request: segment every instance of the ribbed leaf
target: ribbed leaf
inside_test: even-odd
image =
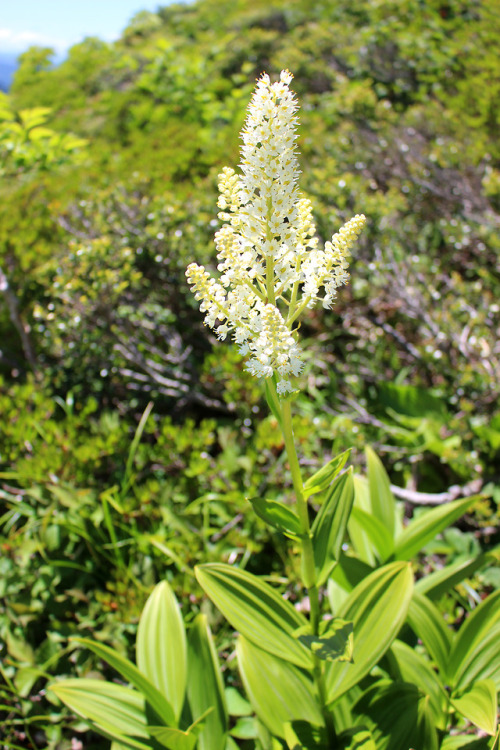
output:
[[[382,521],[374,515],[360,508],[354,507],[351,514],[351,520],[362,528],[368,537],[377,556],[380,561],[384,562],[391,557],[394,551],[394,541],[391,534]]]
[[[453,563],[447,564],[444,568],[435,571],[421,578],[416,584],[415,588],[418,593],[426,595],[430,599],[438,599],[466,578],[470,577],[473,573],[497,559],[498,552],[491,551],[479,555],[475,558],[466,560],[459,560]]]
[[[276,501],[256,497],[249,499],[256,514],[268,524],[282,532],[297,535],[301,534],[302,530],[300,520],[295,512],[288,506]]]
[[[480,496],[476,495],[451,502],[428,510],[410,523],[406,529],[397,538],[395,546],[395,559],[404,560],[409,560],[438,534],[463,515],[468,508],[477,501]]]
[[[273,735],[284,737],[284,725],[295,720],[303,720],[316,725],[322,725],[322,716],[314,694],[314,686],[311,680],[301,671],[288,662],[278,658],[259,648],[245,638],[240,636],[236,648],[239,667],[246,692],[258,717]]]
[[[183,621],[176,598],[167,582],[163,581],[157,585],[148,599],[142,613],[138,629],[136,646],[137,666],[165,697],[172,707],[175,717],[179,719],[185,697],[186,675],[186,641]]]
[[[214,563],[196,566],[195,573],[200,585],[233,627],[248,639],[266,651],[300,666],[307,668],[312,667],[312,654],[292,635],[297,629],[307,626],[307,621],[290,603],[286,601],[269,585],[250,573],[225,564]]]
[[[476,726],[491,735],[495,733],[497,724],[496,720],[497,716],[497,693],[494,682],[489,679],[476,682],[473,686],[459,696],[452,698],[452,704],[456,711],[457,711]]]
[[[352,470],[337,478],[327,492],[325,500],[318,513],[312,527],[314,554],[318,585],[322,585],[326,580],[335,564],[339,559],[354,498],[354,493],[352,477]]]
[[[114,650],[107,646],[89,639],[81,638],[73,638],[72,640],[91,650],[120,674],[126,681],[132,685],[144,696],[146,700],[157,715],[157,721],[164,723],[168,726],[175,726],[175,717],[172,708],[166,699],[158,690],[130,661]]]
[[[422,696],[415,685],[402,682],[380,682],[368,690],[355,707],[355,712],[360,715],[360,720],[363,724],[368,722],[378,750],[405,750],[410,747],[420,750],[438,750],[438,740],[437,733],[428,704],[428,698]]]
[[[325,732],[324,727],[318,727],[303,721],[293,721],[284,725],[284,731],[286,744],[290,750],[318,750],[326,747]]]
[[[390,649],[391,657],[395,659],[398,669],[397,677],[400,681],[416,685],[423,694],[429,697],[429,706],[432,713],[434,723],[437,728],[442,730],[446,729],[447,715],[446,707],[447,697],[444,688],[430,662],[420,653],[403,642],[395,640]]]
[[[394,497],[390,488],[390,481],[381,461],[371,448],[367,445],[365,452],[367,462],[368,478],[372,511],[375,516],[384,524],[391,537],[394,538],[397,523]]]
[[[370,671],[387,650],[396,636],[406,617],[413,590],[413,579],[410,566],[405,563],[395,562],[376,570],[355,587],[337,614],[354,625],[354,663],[337,662],[326,666],[328,702],[332,702],[345,693]]]
[[[462,690],[472,685],[474,681],[490,678],[494,681],[496,688],[500,690],[500,660],[498,654],[500,639],[500,589],[489,596],[469,615],[455,639],[450,655],[447,673],[448,677],[448,682],[455,690]]]
[[[442,674],[446,674],[452,639],[452,634],[447,627],[441,614],[437,608],[427,597],[419,595],[415,590],[408,611],[408,623],[415,633],[422,641],[431,657],[435,662]]]
[[[208,709],[213,709],[207,716],[199,735],[198,744],[199,750],[224,750],[228,725],[228,720],[223,683],[221,678],[219,665],[210,630],[205,615],[198,615],[188,635],[188,661],[189,679],[187,687],[187,696],[192,716],[198,718]]]
[[[147,721],[145,713],[145,701],[143,696],[135,690],[102,680],[88,679],[70,679],[53,683],[50,687],[53,693],[73,711],[87,720],[95,729],[109,738],[117,741],[122,745],[140,750],[150,750],[153,746],[147,728]]]
[[[339,735],[338,740],[338,744],[339,750],[377,750],[376,746],[371,733],[369,730],[363,727],[357,727],[355,728],[346,730]]]
[[[365,529],[351,516],[348,523],[348,533],[353,547],[359,559],[370,567],[374,567],[377,563],[377,559],[373,545]],[[359,508],[367,512],[372,513],[369,487],[367,479],[356,475],[353,479],[354,491],[354,507]]]
[[[197,741],[208,714],[212,712],[209,708],[205,713],[198,717],[187,729],[183,730],[176,728],[168,728],[156,726],[149,727],[149,731],[152,737],[159,743],[169,750],[194,750]]]
[[[304,497],[307,498],[316,493],[325,490],[340,472],[345,465],[349,457],[351,449],[348,449],[333,459],[320,469],[305,482],[304,487]]]

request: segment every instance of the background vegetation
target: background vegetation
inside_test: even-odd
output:
[[[500,14],[495,0],[340,0],[311,3],[304,0],[201,0],[137,14],[115,44],[89,39],[71,48],[65,62],[54,68],[50,49],[32,48],[22,56],[11,91],[0,100],[0,612],[0,721],[6,725],[5,747],[102,747],[46,690],[46,680],[56,675],[88,674],[98,660],[67,647],[69,635],[92,636],[130,653],[139,613],[153,584],[167,576],[189,615],[205,608],[215,628],[219,615],[204,600],[191,571],[196,561],[231,560],[254,572],[282,569],[275,550],[286,543],[281,537],[271,540],[245,499],[253,495],[276,497],[290,486],[279,429],[263,403],[257,382],[244,372],[237,353],[207,332],[185,282],[184,269],[190,261],[213,265],[217,175],[222,166],[238,164],[238,134],[256,76],[290,68],[301,103],[302,188],[314,203],[319,234],[324,239],[355,213],[365,213],[369,222],[352,265],[352,284],[340,294],[335,312],[312,312],[303,327],[308,359],[295,427],[304,464],[315,469],[330,455],[352,446],[351,460],[362,470],[364,445],[373,445],[397,486],[406,488],[406,515],[419,514],[420,493],[459,495],[482,491],[484,499],[414,561],[417,574],[493,548],[498,544],[500,423],[500,280],[499,276],[500,128]],[[439,604],[451,623],[458,622],[485,594],[500,587],[498,568],[488,567],[475,574]],[[222,657],[231,657],[224,627],[217,638]],[[228,685],[238,680],[230,658],[225,668]]]

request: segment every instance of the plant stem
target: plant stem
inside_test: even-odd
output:
[[[282,419],[282,431],[289,462],[296,498],[297,510],[302,527],[301,545],[302,544],[301,557],[303,581],[307,588],[309,597],[311,626],[314,634],[319,635],[320,612],[318,587],[316,581],[316,574],[311,530],[310,526],[307,501],[304,496],[302,477],[294,440],[290,401],[282,401],[281,405]],[[313,660],[313,674],[317,686],[319,699],[324,719],[329,742],[329,746],[333,746],[336,735],[333,723],[333,718],[326,704],[326,689],[321,662],[315,654]]]

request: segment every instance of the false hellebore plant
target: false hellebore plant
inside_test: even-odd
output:
[[[352,508],[356,492],[351,470],[343,471],[348,452],[336,457],[304,482],[294,442],[291,412],[293,380],[302,370],[297,324],[301,313],[321,301],[325,308],[332,306],[338,287],[346,282],[350,250],[365,222],[363,215],[354,216],[322,248],[316,238],[310,202],[298,190],[299,173],[296,148],[297,102],[289,87],[292,75],[284,70],[276,84],[265,74],[258,81],[242,134],[241,175],[226,167],[220,176],[219,216],[225,224],[216,234],[219,280],[193,262],[186,273],[206,320],[222,340],[230,334],[247,360],[246,369],[263,380],[267,401],[282,431],[295,493],[295,505],[258,498],[250,500],[256,513],[272,527],[285,534],[300,553],[302,584],[307,588],[310,617],[306,617],[264,580],[232,565],[218,563],[199,565],[194,572],[200,585],[238,633],[236,651],[242,682],[258,721],[255,742],[265,749],[331,748],[337,750],[452,750],[460,745],[439,744],[454,712],[494,734],[496,699],[493,677],[500,677],[500,667],[493,651],[496,640],[475,637],[487,627],[500,635],[500,612],[490,603],[477,607],[465,636],[454,643],[434,606],[424,596],[414,597],[410,557],[472,503],[471,497],[432,511],[403,529],[381,464],[373,453],[368,452],[369,488],[363,508]],[[99,731],[114,740],[114,747],[225,750],[237,747],[232,737],[245,737],[230,724],[227,716],[246,714],[227,700],[233,693],[224,690],[212,637],[204,616],[199,614],[187,633],[174,595],[165,580],[154,589],[141,618],[137,641],[137,667],[106,646],[86,639],[79,641],[115,668],[132,687],[96,680],[64,680],[52,685],[53,692]],[[443,682],[426,660],[404,644],[390,649],[406,618],[435,660]],[[349,532],[363,548],[356,559],[341,553],[349,522]],[[308,498],[317,494],[319,509],[311,525]],[[368,541],[376,546],[370,558],[362,559]],[[329,612],[319,590],[328,585]],[[376,667],[384,655],[393,669]],[[471,660],[482,670],[468,668]]]

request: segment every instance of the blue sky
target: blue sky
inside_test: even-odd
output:
[[[154,11],[160,6],[169,4],[169,0],[152,1],[148,0],[0,0],[0,53],[24,52],[29,46],[36,45],[54,47],[59,53],[88,36],[97,36],[103,40],[110,41],[117,38],[133,16],[141,10]]]

